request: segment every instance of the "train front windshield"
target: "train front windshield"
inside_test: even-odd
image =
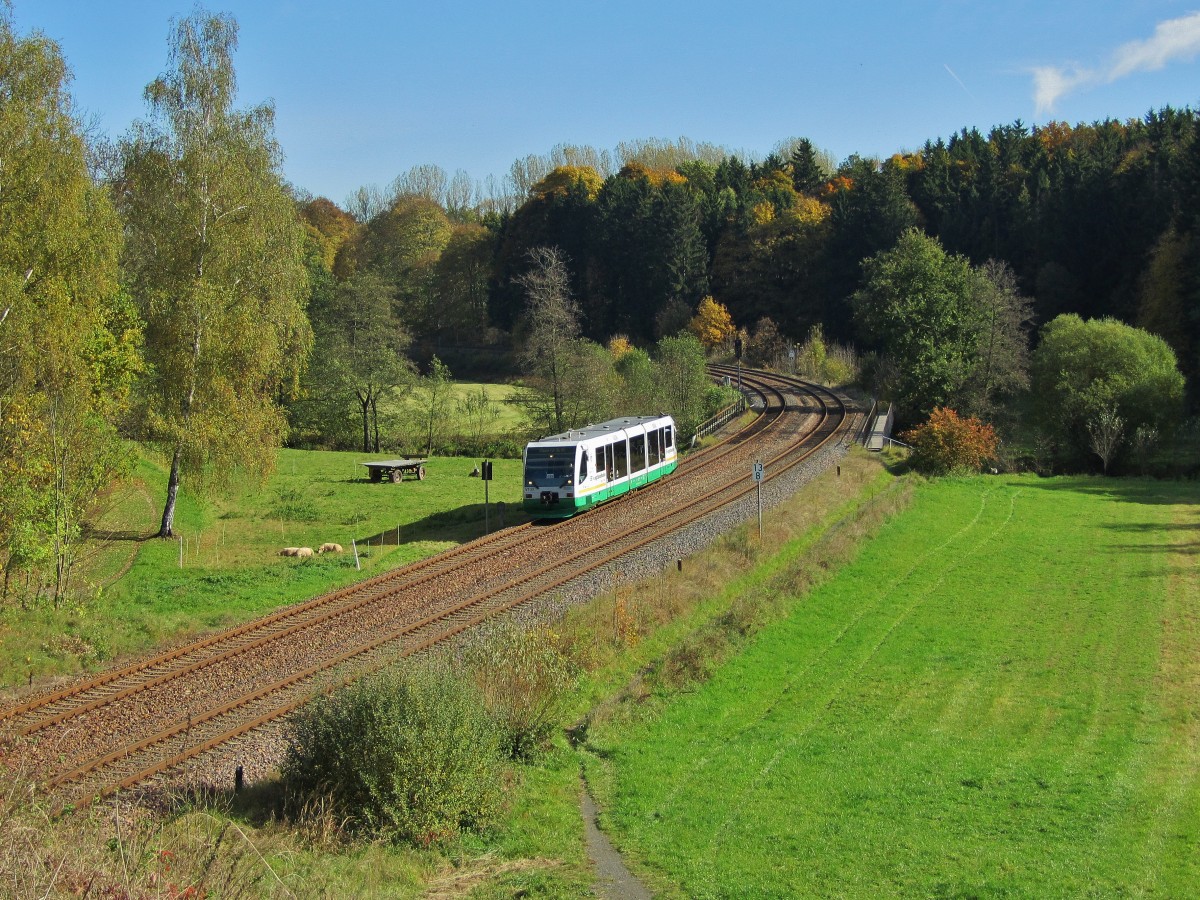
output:
[[[525,481],[529,487],[549,482],[560,483],[569,483],[573,480],[575,456],[575,446],[560,448],[541,448],[531,447],[527,449],[525,469]]]

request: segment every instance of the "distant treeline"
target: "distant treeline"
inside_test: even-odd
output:
[[[940,407],[1005,424],[1038,427],[1041,441],[1028,455],[1040,467],[1155,471],[1155,453],[1176,457],[1184,385],[1175,358],[1195,389],[1200,367],[1200,144],[1194,112],[1166,108],[1135,121],[967,131],[883,161],[852,157],[838,164],[806,139],[787,140],[762,161],[687,139],[631,141],[610,152],[566,145],[516,162],[505,184],[485,196],[467,176],[425,164],[402,174],[385,190],[363,187],[341,208],[328,199],[305,197],[284,181],[271,104],[237,108],[237,21],[200,10],[174,24],[166,69],[146,85],[148,114],[111,145],[83,127],[70,92],[70,67],[52,39],[14,32],[11,5],[0,2],[0,598],[69,597],[80,552],[103,497],[132,466],[131,441],[158,451],[169,473],[159,535],[172,538],[177,491],[262,478],[285,439],[310,446],[437,447],[452,422],[480,453],[519,446],[522,433],[492,434],[496,411],[485,390],[455,405],[451,377],[517,380],[528,431],[546,433],[620,414],[667,411],[693,426],[723,400],[704,380],[705,354],[728,355],[740,335],[749,364],[793,364],[823,381],[865,380],[912,424]]]
[[[1189,379],[1195,381],[1200,313],[1197,219],[1200,214],[1200,144],[1194,111],[1165,108],[1137,120],[1028,127],[1019,122],[983,133],[973,128],[882,161],[853,156],[836,166],[808,140],[790,140],[761,162],[688,141],[626,144],[616,165],[611,154],[572,146],[519,161],[510,182],[527,185],[523,196],[467,205],[471,194],[434,166],[422,166],[397,178],[389,192],[359,191],[355,217],[322,197],[302,202],[316,293],[311,310],[320,316],[322,279],[342,280],[370,271],[390,283],[399,315],[419,347],[470,344],[519,327],[525,297],[515,279],[528,270],[531,248],[555,245],[566,258],[585,336],[601,343],[620,333],[641,344],[678,330],[708,294],[727,307],[737,325],[749,329],[765,317],[796,340],[820,323],[829,337],[871,347],[864,334],[856,334],[849,299],[862,285],[862,260],[893,246],[905,231],[915,226],[978,266],[992,259],[1007,262],[1032,303],[1036,325],[1072,311],[1086,318],[1109,316],[1155,331],[1173,347]]]

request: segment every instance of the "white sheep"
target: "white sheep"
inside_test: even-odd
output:
[[[328,552],[340,553],[344,551],[340,544],[332,542],[325,542],[321,546],[316,552],[322,554]]]
[[[299,558],[311,558],[314,553],[313,549],[310,547],[301,547],[296,550],[295,556]]]
[[[296,556],[300,548],[296,547],[285,547],[280,551],[279,555],[288,557],[292,557]]]

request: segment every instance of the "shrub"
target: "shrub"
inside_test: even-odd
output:
[[[930,474],[946,474],[956,472],[979,472],[986,461],[995,457],[997,446],[997,437],[992,427],[976,418],[960,418],[952,409],[934,408],[927,422],[903,434],[902,438],[913,446],[912,463],[917,470]]]
[[[719,630],[700,630],[689,635],[673,646],[654,667],[651,673],[653,682],[661,689],[669,691],[679,690],[693,684],[705,681],[709,678],[713,670],[728,653],[729,643],[727,635]]]
[[[1173,350],[1161,337],[1112,319],[1085,320],[1074,314],[1061,315],[1043,327],[1031,370],[1035,420],[1061,463],[1074,467],[1090,465],[1093,451],[1088,425],[1099,416],[1120,417],[1126,435],[1134,436],[1139,428],[1150,428],[1165,436],[1171,434],[1180,420],[1184,408],[1185,382]],[[1129,442],[1129,449],[1136,453],[1136,447]]]
[[[466,661],[485,704],[500,729],[502,746],[513,758],[529,758],[546,742],[563,717],[566,695],[574,686],[578,668],[565,649],[560,634],[542,625],[527,630],[506,624],[467,650]]]
[[[822,326],[818,324],[812,327],[805,342],[796,349],[795,368],[797,374],[807,379],[830,385],[847,384],[859,378],[861,365],[855,350],[837,343],[828,343],[824,336]]]
[[[301,801],[327,796],[351,827],[424,844],[454,835],[460,828],[482,824],[494,813],[500,796],[500,758],[497,730],[470,684],[448,672],[429,669],[372,676],[334,695],[316,700],[290,721],[283,779],[294,796]]]

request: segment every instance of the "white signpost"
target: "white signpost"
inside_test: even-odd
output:
[[[753,463],[752,474],[753,479],[756,484],[756,490],[758,509],[758,532],[760,543],[762,536],[762,516],[761,485],[764,478],[764,468],[763,464],[759,459]]]

